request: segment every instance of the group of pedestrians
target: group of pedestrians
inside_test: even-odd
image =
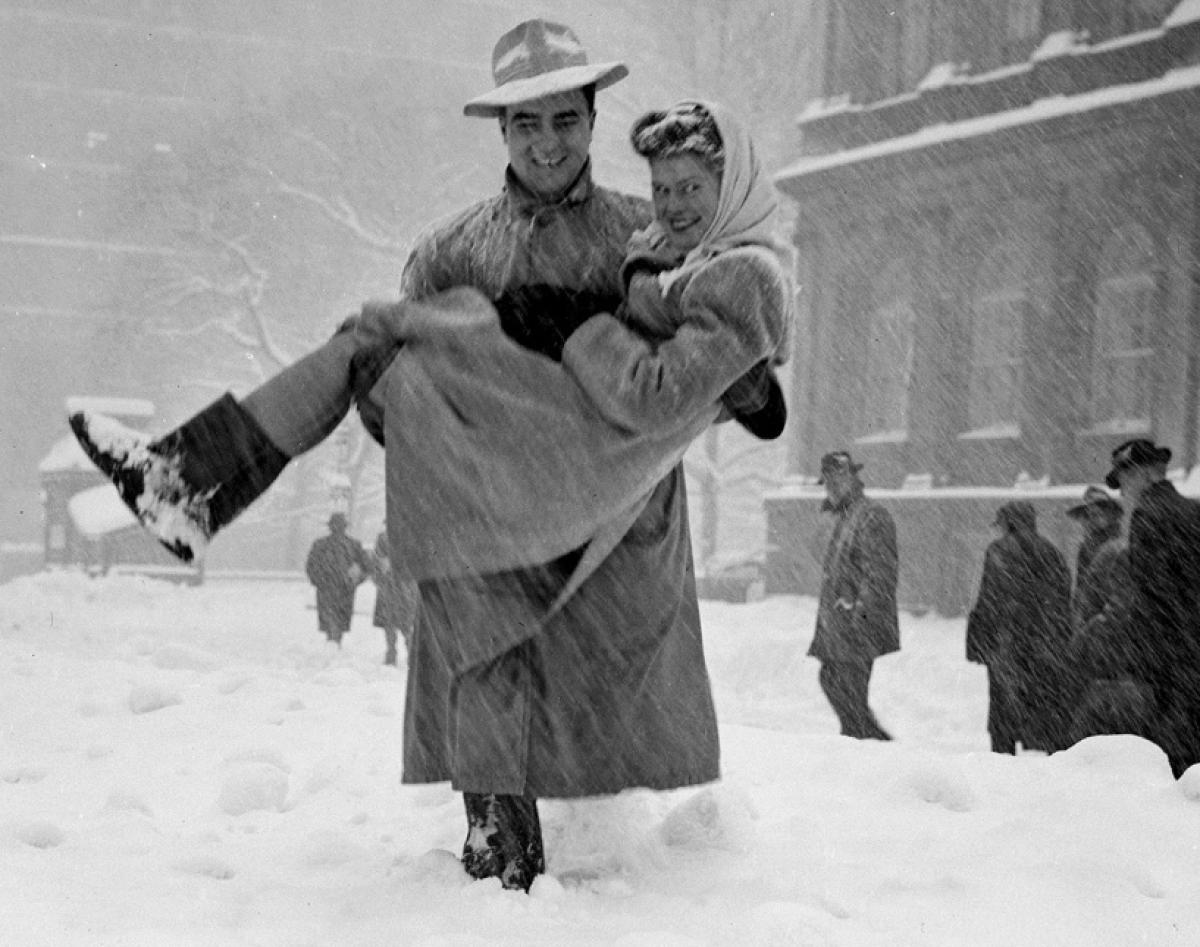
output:
[[[1154,741],[1164,750],[1176,777],[1200,759],[1200,503],[1183,497],[1166,475],[1172,451],[1145,439],[1133,439],[1114,449],[1105,483],[1120,499],[1096,485],[1086,489],[1082,503],[1067,512],[1084,525],[1073,582],[1059,549],[1037,532],[1035,509],[1026,501],[1002,505],[995,520],[1002,533],[987,549],[978,596],[967,623],[967,658],[987,666],[989,683],[988,731],[994,751],[1013,753],[1018,746],[1052,752],[1094,735],[1128,733]]]
[[[305,574],[315,588],[319,630],[330,641],[339,645],[343,637],[350,629],[358,586],[370,577],[377,588],[372,622],[383,631],[385,642],[384,665],[397,666],[399,640],[403,639],[406,646],[416,619],[417,591],[414,582],[405,575],[401,564],[393,561],[386,530],[379,533],[373,552],[369,553],[358,540],[349,535],[347,515],[337,510],[328,519],[328,533],[314,541],[306,557]]]
[[[1090,485],[1067,515],[1083,526],[1073,574],[1059,548],[1039,531],[1034,504],[1021,500],[1004,503],[995,512],[996,538],[987,546],[977,597],[966,624],[966,658],[988,668],[988,730],[992,751],[1013,754],[1019,748],[1053,753],[1097,734],[1135,734],[1161,746],[1176,777],[1200,760],[1200,503],[1183,497],[1166,475],[1172,451],[1145,439],[1133,439],[1114,449],[1104,487]],[[819,683],[839,721],[841,734],[860,739],[891,740],[869,705],[868,694],[874,660],[899,649],[896,590],[899,560],[895,524],[885,507],[864,496],[859,464],[844,450],[822,456],[819,481],[827,493],[822,509],[833,516],[833,528],[824,552],[816,626],[809,654],[821,662]]]

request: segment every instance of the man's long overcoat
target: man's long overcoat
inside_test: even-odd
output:
[[[893,519],[884,507],[866,498],[859,487],[843,506],[829,510],[838,518],[824,556],[816,629],[808,654],[824,662],[867,662],[900,649],[896,593],[899,564],[896,531]]]
[[[574,554],[536,568],[421,582],[421,612],[410,652],[403,777],[406,782],[452,781],[458,790],[568,797],[609,793],[630,787],[670,788],[715,780],[719,774],[717,729],[701,639],[683,476],[678,466],[661,482],[632,528],[560,610],[547,620],[546,613],[579,557]],[[593,186],[587,173],[561,202],[546,206],[526,192],[509,172],[504,192],[463,212],[419,241],[405,270],[401,295],[416,300],[465,284],[493,299],[516,286],[543,283],[620,296],[619,269],[630,234],[650,221],[646,203]]]

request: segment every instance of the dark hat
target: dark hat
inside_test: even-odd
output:
[[[1122,511],[1122,505],[1118,500],[1109,495],[1107,491],[1098,486],[1089,485],[1083,495],[1083,502],[1068,509],[1065,514],[1071,518],[1082,519],[1090,509],[1098,509],[1106,511],[1114,515],[1119,515]]]
[[[1112,452],[1112,468],[1105,478],[1105,484],[1112,489],[1119,489],[1118,471],[1134,468],[1166,465],[1173,455],[1169,448],[1156,446],[1152,441],[1144,439],[1133,439],[1123,443]]]
[[[1036,530],[1036,510],[1032,503],[1025,501],[1014,501],[1004,504],[997,510],[994,524],[1012,532],[1024,529],[1031,531]]]
[[[628,67],[619,62],[589,64],[585,48],[571,29],[563,25],[542,19],[533,19],[524,22],[502,36],[495,45],[492,60],[492,70],[496,88],[467,102],[463,109],[466,116],[494,118],[503,115],[505,107],[593,85],[599,90],[608,87],[628,75]]]
[[[328,519],[328,526],[332,529],[337,525],[344,529],[348,526],[348,520],[346,514],[341,512],[333,512]]]
[[[834,473],[857,473],[864,466],[860,463],[855,463],[849,453],[845,451],[833,451],[823,455],[820,462],[820,476],[817,483],[824,484],[826,475]]]

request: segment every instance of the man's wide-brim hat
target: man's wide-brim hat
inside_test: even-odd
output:
[[[1145,439],[1135,439],[1124,442],[1112,452],[1112,468],[1106,476],[1105,484],[1112,489],[1117,489],[1119,485],[1118,473],[1123,470],[1141,467],[1166,466],[1173,454],[1169,448],[1156,446],[1153,442]]]
[[[492,118],[501,116],[508,106],[593,85],[599,90],[610,86],[628,75],[628,68],[621,62],[589,63],[585,49],[572,30],[563,25],[541,19],[533,19],[522,23],[501,37],[493,50],[492,69],[496,89],[467,102],[463,109],[466,116]]]
[[[823,485],[828,474],[846,473],[855,474],[864,466],[860,463],[855,463],[849,453],[844,451],[827,452],[821,459],[820,466],[820,476],[817,483]]]
[[[1081,519],[1094,509],[1101,510],[1114,515],[1120,515],[1122,511],[1122,504],[1099,486],[1089,485],[1086,489],[1083,496],[1083,502],[1068,509],[1066,515],[1075,519]]]

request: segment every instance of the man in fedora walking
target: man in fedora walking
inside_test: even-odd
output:
[[[821,508],[837,519],[825,553],[815,634],[808,653],[822,662],[818,680],[840,723],[841,734],[859,739],[891,740],[891,736],[879,723],[867,702],[874,659],[900,648],[897,608],[898,551],[894,521],[886,509],[865,497],[859,473],[862,467],[845,450],[825,454],[821,459],[819,483],[824,485],[827,497]]]
[[[719,777],[716,723],[701,642],[683,477],[678,467],[662,481],[626,535],[564,602],[557,602],[585,550],[514,571],[421,582],[421,608],[410,647],[405,718],[403,779],[407,784],[449,780],[463,795],[469,829],[461,860],[472,877],[498,877],[507,888],[527,889],[545,866],[537,798],[595,796],[633,787],[665,789],[711,781]],[[537,334],[567,333],[583,319],[620,298],[619,270],[630,235],[651,221],[647,202],[602,188],[592,182],[589,154],[595,118],[595,95],[628,74],[622,63],[591,63],[575,33],[561,24],[531,19],[501,37],[492,55],[495,89],[466,103],[466,116],[496,119],[509,157],[501,193],[464,210],[420,238],[405,267],[400,295],[416,301],[464,284],[499,302],[527,294],[539,300]]]
[[[1171,450],[1144,439],[1129,440],[1114,450],[1106,485],[1119,491],[1130,508],[1128,563],[1132,589],[1131,624],[1143,638],[1143,678],[1153,686],[1157,712],[1149,734],[1166,752],[1176,777],[1200,759],[1200,504],[1181,495],[1166,476]]]

